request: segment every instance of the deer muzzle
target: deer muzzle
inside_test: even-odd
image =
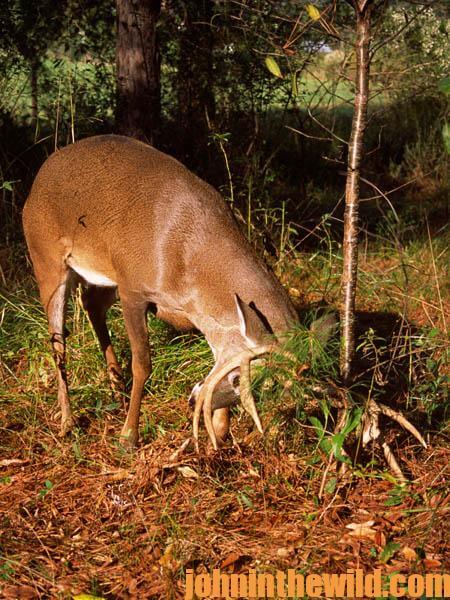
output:
[[[205,426],[214,449],[218,449],[217,439],[213,424],[212,417],[214,410],[235,404],[235,401],[225,400],[227,403],[222,405],[220,396],[213,402],[213,397],[215,388],[222,379],[233,370],[240,367],[240,399],[244,408],[252,418],[258,430],[262,434],[263,430],[251,389],[250,367],[250,363],[262,355],[279,350],[278,344],[268,344],[248,350],[245,350],[233,357],[219,368],[218,370],[211,373],[205,380],[196,400],[193,419],[193,435],[197,445],[198,441],[199,427],[201,413],[203,412]]]

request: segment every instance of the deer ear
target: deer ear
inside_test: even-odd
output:
[[[261,344],[266,336],[271,333],[270,331],[256,310],[244,302],[242,300],[236,293],[235,295],[235,300],[241,334],[247,342],[250,347],[255,347]]]

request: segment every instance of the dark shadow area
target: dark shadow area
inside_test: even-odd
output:
[[[356,311],[356,356],[354,366],[354,381],[351,387],[352,393],[363,404],[369,393],[374,399],[405,413],[421,432],[439,430],[448,421],[450,410],[448,382],[443,374],[445,370],[444,355],[441,362],[436,356],[437,339],[431,342],[416,325],[397,313],[378,311]],[[339,315],[323,303],[313,307],[298,309],[300,322],[310,327],[312,321],[330,315],[332,320],[339,321]],[[339,332],[336,330],[334,349],[339,347]],[[341,382],[337,379],[336,383],[340,388]],[[397,427],[391,421],[389,427]],[[446,347],[442,339],[442,348]]]
[[[364,389],[373,388],[384,403],[407,411],[414,406],[415,411],[413,417],[420,426],[431,430],[437,429],[445,423],[449,413],[448,390],[443,381],[440,389],[435,388],[439,380],[441,363],[435,358],[436,348],[427,346],[419,328],[399,314],[386,312],[357,312],[357,354],[355,364],[355,385]],[[431,401],[431,391],[434,395]]]
[[[162,124],[160,149],[176,157],[228,197],[230,193],[229,178],[223,151],[227,154],[234,191],[234,206],[246,219],[250,208],[252,221],[267,251],[276,256],[280,237],[280,221],[287,223],[297,231],[290,239],[294,243],[301,241],[302,250],[317,250],[324,238],[323,229],[310,236],[327,214],[327,236],[338,241],[342,238],[343,198],[346,170],[345,145],[335,141],[318,141],[322,130],[304,111],[271,109],[262,117],[256,133],[247,114],[232,113],[223,127],[228,131],[229,141],[222,149],[211,139],[202,137],[204,147],[198,147],[195,153],[203,158],[198,164],[186,155],[178,134],[179,123],[166,119]],[[450,216],[449,192],[450,184],[443,151],[427,152],[424,140],[434,148],[441,144],[436,126],[436,116],[442,108],[437,101],[421,98],[408,105],[389,105],[374,111],[368,127],[361,193],[361,226],[371,240],[396,244],[425,238],[427,234],[425,224],[428,219],[432,232],[439,235]],[[3,188],[0,206],[0,246],[21,237],[20,212],[37,171],[45,160],[55,150],[55,131],[43,127],[36,142],[35,131],[29,126],[17,124],[7,113],[0,114],[0,173],[3,182],[10,182]],[[325,126],[332,126],[339,137],[347,139],[350,131],[352,110],[343,104],[329,111],[318,112],[317,117]],[[79,138],[113,131],[112,122],[106,120],[90,122],[89,128],[78,133]],[[64,131],[63,124],[58,134],[59,145],[70,143],[70,131]],[[428,156],[428,164],[421,164],[423,156]],[[300,135],[288,128],[296,129],[306,135]],[[402,114],[401,128],[397,127]]]

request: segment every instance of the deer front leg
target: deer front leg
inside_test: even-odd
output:
[[[121,295],[125,323],[130,343],[132,355],[132,372],[133,378],[130,404],[127,415],[121,434],[121,441],[123,445],[129,448],[134,448],[137,444],[139,436],[139,420],[142,395],[145,383],[151,372],[151,362],[146,319],[147,303],[129,301]]]
[[[214,411],[212,421],[214,430],[219,447],[223,445],[227,439],[230,427],[230,408],[221,408]]]
[[[225,443],[230,429],[230,407],[238,403],[239,399],[239,392],[235,389],[227,377],[226,379],[219,383],[214,391],[212,407],[214,412],[213,413],[212,421],[218,445],[221,446]],[[192,390],[188,401],[191,408],[194,409],[204,381],[197,383]],[[214,373],[215,367],[210,373]],[[234,374],[233,379],[237,376]]]

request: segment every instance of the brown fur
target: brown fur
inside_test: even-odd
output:
[[[140,402],[144,383],[151,370],[145,316],[149,305],[156,306],[157,316],[181,329],[196,328],[203,332],[215,354],[216,368],[239,351],[257,342],[251,322],[262,324],[257,313],[248,306],[252,301],[277,336],[296,321],[296,313],[280,283],[254,252],[236,223],[227,205],[216,191],[172,158],[147,145],[126,137],[109,135],[88,138],[56,152],[46,161],[37,175],[23,213],[24,230],[44,306],[47,312],[58,368],[58,396],[62,411],[62,430],[67,430],[72,424],[64,366],[64,313],[69,283],[75,269],[82,275],[91,270],[111,282],[111,287],[88,286],[84,295],[84,303],[100,341],[112,379],[121,374],[105,324],[106,311],[114,300],[113,291],[116,287],[123,306],[124,316],[132,350],[133,385],[130,408],[122,434],[136,444]],[[222,433],[228,431],[228,408],[218,410],[215,425]],[[243,302],[244,310],[236,308],[236,294]]]

